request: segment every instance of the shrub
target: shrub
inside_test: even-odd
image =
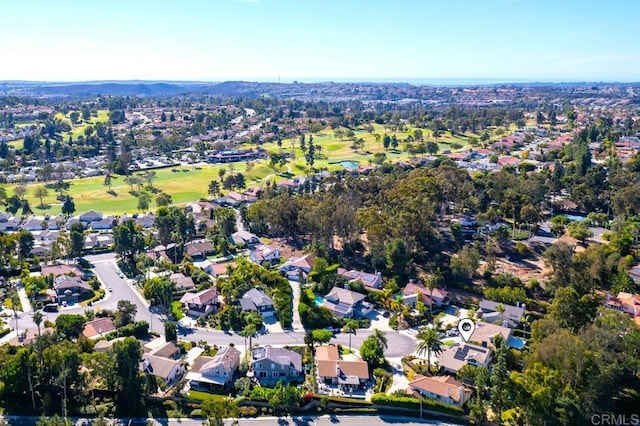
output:
[[[389,395],[382,393],[375,393],[371,400],[372,404],[383,406],[406,408],[420,410],[420,399],[408,395],[406,396],[401,396]],[[463,410],[461,408],[448,405],[432,399],[424,398],[422,401],[423,410],[432,410],[450,414],[459,415],[463,414]]]
[[[11,331],[10,327],[2,327],[4,328],[0,329],[0,337],[4,336],[10,332]]]
[[[243,406],[238,408],[239,413],[240,417],[252,417],[257,415],[258,414],[258,410],[256,407],[252,406]]]
[[[198,417],[202,417],[202,414],[201,409],[195,409],[191,411],[190,416],[191,417],[193,418]]]

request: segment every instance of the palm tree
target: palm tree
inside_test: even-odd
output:
[[[245,338],[245,354],[247,354],[247,352],[246,339],[249,338],[249,349],[251,349],[252,345],[252,338],[257,336],[257,330],[255,325],[250,323],[251,324],[247,324],[244,328],[239,334]]]
[[[349,335],[349,352],[351,352],[351,336],[357,334],[357,331],[359,324],[356,320],[352,319],[348,319],[345,323],[342,329],[343,334],[344,333],[348,333]]]
[[[39,311],[35,311],[33,315],[33,320],[36,325],[38,329],[38,333],[39,337],[41,335],[40,330],[40,326],[43,320],[43,314]]]
[[[421,327],[416,336],[417,344],[417,353],[421,355],[426,353],[427,367],[428,372],[431,373],[430,364],[430,358],[432,351],[435,355],[439,355],[442,351],[442,344],[438,332],[435,328]]]
[[[382,331],[377,328],[373,330],[373,334],[372,335],[378,342],[380,346],[383,350],[384,353],[388,347],[388,343],[385,332]]]

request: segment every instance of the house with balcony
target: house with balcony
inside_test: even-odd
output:
[[[188,292],[183,295],[180,301],[185,307],[187,315],[195,317],[205,317],[216,311],[219,304],[217,288],[215,286],[195,293]]]
[[[373,310],[373,305],[365,301],[366,295],[338,287],[333,287],[329,293],[324,298],[324,302],[322,305],[330,310],[334,316],[341,318],[347,318],[365,316]]]
[[[275,308],[272,300],[262,289],[254,288],[246,292],[239,301],[241,308],[243,312],[252,311],[258,311],[263,317],[263,318],[275,316]]]
[[[214,357],[201,356],[196,358],[190,372],[185,376],[192,388],[217,391],[226,391],[232,387],[234,380],[234,376],[240,363],[240,353],[234,346],[230,345],[220,349]]]
[[[251,352],[251,369],[255,378],[259,381],[261,385],[274,385],[281,380],[284,384],[291,383],[302,383],[304,379],[302,360],[302,355],[295,351],[284,348],[276,348],[269,345],[261,347],[254,347]]]

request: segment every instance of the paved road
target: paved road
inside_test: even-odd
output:
[[[136,319],[147,321],[150,325],[150,329],[164,335],[164,325],[160,316],[149,311],[149,307],[140,294],[124,279],[119,276],[114,253],[100,254],[85,258],[94,265],[94,272],[105,287],[111,287],[112,291],[107,293],[104,299],[98,302],[94,303],[92,307],[84,306],[75,306],[63,308],[57,313],[45,313],[45,318],[53,322],[60,313],[68,313],[83,314],[86,309],[103,309],[116,310],[118,300],[128,300],[136,304],[138,309]],[[204,340],[210,344],[225,345],[232,343],[238,346],[244,345],[244,338],[234,333],[216,330],[195,328],[191,329],[179,327],[178,332],[183,339],[196,342]],[[391,357],[400,357],[413,353],[415,349],[415,341],[408,335],[395,331],[386,331],[388,346],[384,356]],[[268,333],[259,336],[254,342],[263,345],[304,345],[304,332],[301,328],[294,331],[285,331],[281,333]],[[372,334],[372,330],[358,330],[357,334],[352,336],[352,347],[356,349],[360,347],[365,338]],[[35,328],[31,315],[23,313],[19,320],[20,330]],[[349,334],[338,333],[330,342],[345,345],[349,344]]]
[[[347,426],[385,426],[399,424],[414,426],[428,424],[442,426],[455,426],[456,424],[437,421],[396,416],[346,416],[324,415],[319,417],[311,416],[279,417],[266,417],[246,419],[239,419],[237,424],[241,426],[263,425],[268,426],[333,426],[341,424]],[[156,426],[200,426],[204,424],[202,420],[184,418],[182,419],[155,419],[152,424]],[[6,416],[2,418],[7,420],[10,426],[22,426],[33,425],[38,419],[37,417],[21,416]],[[80,426],[88,423],[90,419],[72,418],[74,425]],[[125,425],[129,424],[129,419],[112,419],[110,424]],[[142,419],[131,423],[137,426],[142,426],[146,424]],[[226,425],[232,425],[234,420],[226,420]]]

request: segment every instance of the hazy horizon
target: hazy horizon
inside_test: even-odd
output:
[[[307,82],[330,81],[404,82],[413,81],[572,82],[623,82],[640,81],[640,48],[637,43],[635,18],[640,11],[640,2],[620,1],[602,6],[594,1],[512,0],[401,1],[293,0],[195,0],[181,4],[167,0],[115,1],[89,4],[76,0],[61,2],[34,0],[27,2],[11,2],[2,6],[4,15],[22,19],[7,19],[0,28],[0,80],[67,82],[118,80],[191,81],[260,81]]]

